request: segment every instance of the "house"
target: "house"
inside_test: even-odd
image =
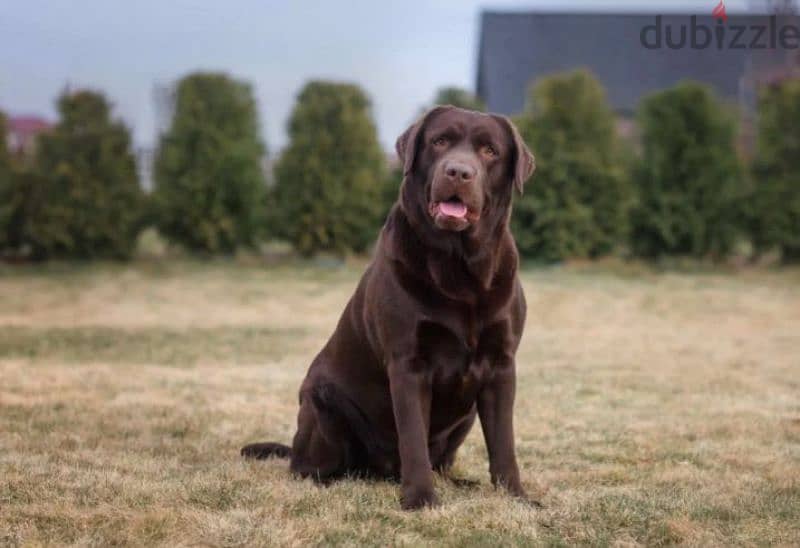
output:
[[[787,39],[800,24],[799,18],[791,15],[721,14],[711,15],[715,2],[711,2],[706,15],[672,13],[664,14],[533,12],[486,12],[482,14],[477,69],[477,92],[491,111],[514,115],[524,109],[529,86],[543,76],[579,68],[589,69],[604,84],[611,106],[624,118],[632,115],[642,97],[686,79],[709,84],[722,98],[739,103],[747,113],[755,109],[758,84],[773,80],[800,68],[800,57],[792,42],[782,43],[784,27],[796,27],[785,32]]]
[[[6,140],[8,149],[12,154],[20,156],[27,156],[32,154],[35,149],[35,145],[36,137],[52,128],[52,124],[43,118],[35,116],[14,116],[7,119],[7,131]]]

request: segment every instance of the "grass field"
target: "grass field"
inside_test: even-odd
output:
[[[479,427],[473,431],[459,454],[457,472],[481,483],[472,490],[437,482],[442,507],[415,513],[400,512],[396,484],[348,480],[324,489],[289,477],[286,461],[242,462],[237,453],[243,443],[265,439],[290,441],[296,414],[296,391],[309,362],[329,334],[364,265],[333,269],[217,263],[139,263],[125,266],[57,266],[0,270],[0,544],[269,545],[346,544],[370,545],[663,544],[724,545],[800,545],[800,272],[658,273],[633,268],[573,267],[524,273],[530,315],[520,352],[516,415],[518,455],[525,484],[545,502],[546,509],[534,510],[491,489]]]

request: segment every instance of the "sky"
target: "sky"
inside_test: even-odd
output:
[[[0,109],[11,115],[33,114],[56,120],[55,98],[64,87],[101,89],[113,102],[115,115],[126,122],[138,147],[151,147],[157,142],[156,87],[167,86],[193,70],[223,71],[252,84],[258,105],[263,138],[272,152],[286,146],[286,124],[297,94],[308,79],[328,79],[358,83],[370,96],[381,143],[390,151],[395,139],[434,98],[436,88],[452,84],[474,90],[480,14],[482,10],[677,11],[708,13],[719,0],[635,1],[574,0],[569,2],[526,0],[405,0],[401,2],[374,0],[248,0],[127,0],[1,0],[0,5]],[[727,9],[740,12],[753,3],[747,0],[726,0]]]

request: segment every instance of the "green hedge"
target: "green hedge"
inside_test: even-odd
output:
[[[669,255],[722,258],[731,252],[742,232],[742,201],[745,185],[735,145],[736,129],[733,116],[705,85],[687,82],[644,99],[639,112],[642,152],[634,177],[638,193],[638,204],[633,214],[632,247],[636,254],[650,258]]]
[[[7,119],[4,113],[0,111],[0,255],[12,248],[11,228],[12,220],[15,212],[18,208],[18,204],[16,204],[14,182],[12,177],[11,164],[5,136],[7,133]]]
[[[775,249],[780,250],[784,262],[800,262],[800,79],[765,88],[762,92],[759,103],[759,125],[757,155],[753,167],[753,182],[752,196],[748,203],[750,209],[751,231],[756,252],[761,253]]]
[[[173,118],[170,129],[161,139],[154,168],[156,185],[153,197],[154,216],[160,232],[170,241],[192,251],[214,253],[231,253],[239,247],[251,247],[256,245],[263,231],[265,183],[261,164],[265,148],[259,136],[256,106],[250,86],[222,74],[196,73],[183,78],[177,85]]]
[[[632,195],[625,169],[626,164],[615,132],[615,116],[607,102],[604,89],[588,71],[580,70],[541,79],[531,90],[526,111],[516,119],[520,132],[537,158],[537,172],[527,185],[523,196],[515,202],[513,217],[513,229],[521,254],[527,258],[543,261],[553,261],[578,257],[597,257],[611,253],[624,243],[628,228],[627,217]]]
[[[143,197],[140,189],[128,129],[120,122],[111,120],[109,103],[102,94],[90,91],[79,91],[62,95],[58,101],[60,120],[54,129],[38,137],[33,164],[17,170],[13,178],[14,220],[11,224],[11,243],[29,249],[33,258],[41,259],[52,258],[81,259],[104,258],[125,259],[133,253],[142,222]]]
[[[482,99],[478,97],[469,91],[459,87],[453,86],[445,86],[437,90],[434,100],[433,106],[442,105],[450,105],[465,109],[478,111],[482,112],[486,111],[486,106]]]
[[[276,182],[273,195],[274,211],[271,216],[278,234],[291,242],[298,251],[306,255],[321,251],[337,253],[362,252],[375,240],[384,212],[383,198],[386,173],[384,154],[378,141],[369,100],[364,92],[356,85],[318,81],[306,85],[300,93],[289,123],[290,144],[281,157],[275,170]]]

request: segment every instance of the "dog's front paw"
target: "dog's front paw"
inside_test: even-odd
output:
[[[425,488],[409,487],[403,489],[401,500],[401,507],[405,510],[416,510],[421,508],[438,506],[439,502],[437,496],[432,488]]]

